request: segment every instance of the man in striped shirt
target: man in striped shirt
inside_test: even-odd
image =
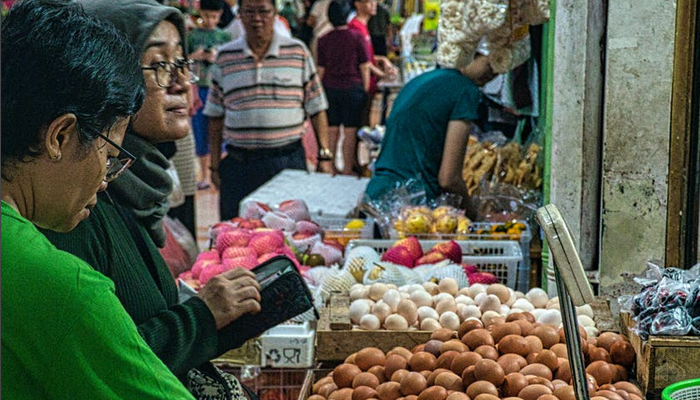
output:
[[[306,169],[304,149],[301,142],[306,118],[310,116],[319,147],[319,170],[331,173],[332,157],[328,149],[327,120],[326,113],[327,101],[310,53],[301,41],[279,35],[273,28],[276,12],[273,0],[243,0],[239,8],[246,35],[219,48],[219,55],[211,70],[211,85],[204,113],[210,118],[209,131],[210,136],[212,181],[220,190],[220,216],[223,221],[237,216],[240,201],[283,169]],[[222,143],[226,146],[227,156],[221,160]]]

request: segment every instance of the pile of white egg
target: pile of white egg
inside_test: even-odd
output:
[[[484,285],[474,284],[460,289],[453,278],[444,278],[437,283],[429,282],[398,287],[392,284],[376,283],[369,285],[357,284],[351,287],[349,312],[352,323],[363,330],[411,330],[434,331],[440,328],[458,329],[461,323],[470,318],[477,318],[487,327],[495,323],[504,322],[507,316],[514,313],[530,312],[537,322],[562,327],[562,318],[557,297],[550,299],[546,292],[539,288],[532,289],[525,294],[511,289],[501,284]],[[593,310],[588,304],[577,308],[578,321],[589,337],[596,337],[598,333],[593,317]]]

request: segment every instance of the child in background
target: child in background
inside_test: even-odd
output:
[[[356,132],[362,121],[362,114],[368,99],[368,92],[370,85],[370,57],[365,46],[364,39],[360,33],[353,30],[348,29],[347,22],[350,6],[347,0],[333,0],[328,7],[328,19],[335,28],[320,38],[318,42],[318,70],[329,102],[328,115],[328,123],[329,145],[331,152],[335,156],[339,135],[339,128],[342,124],[344,128],[344,140],[342,145],[343,167],[340,173],[350,175],[359,170],[359,166],[357,162],[357,141]]]
[[[230,34],[217,27],[223,11],[223,4],[221,0],[200,0],[200,15],[203,21],[201,27],[196,28],[189,33],[186,40],[187,50],[191,58],[196,64],[194,69],[199,77],[198,92],[202,105],[192,119],[192,126],[195,138],[196,152],[200,162],[201,178],[197,185],[198,190],[205,190],[209,188],[208,178],[209,154],[210,154],[208,132],[208,118],[201,113],[208,95],[210,80],[209,71],[210,65],[214,63],[218,54],[217,47],[231,40]]]

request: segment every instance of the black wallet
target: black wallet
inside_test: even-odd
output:
[[[312,309],[317,320],[319,315],[313,304],[313,298],[311,292],[296,266],[287,256],[276,256],[252,269],[256,276],[261,288],[261,311],[256,314],[246,314],[231,324],[236,336],[243,340],[247,340],[258,336],[267,330],[277,325]]]

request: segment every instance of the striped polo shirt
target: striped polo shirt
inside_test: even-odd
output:
[[[204,112],[208,117],[224,117],[223,141],[227,145],[249,149],[277,148],[299,140],[305,131],[303,125],[307,116],[312,116],[328,108],[328,104],[312,58],[306,46],[299,40],[283,37],[275,33],[268,52],[263,59],[257,62],[244,37],[219,47],[218,59],[211,69],[211,85]]]

